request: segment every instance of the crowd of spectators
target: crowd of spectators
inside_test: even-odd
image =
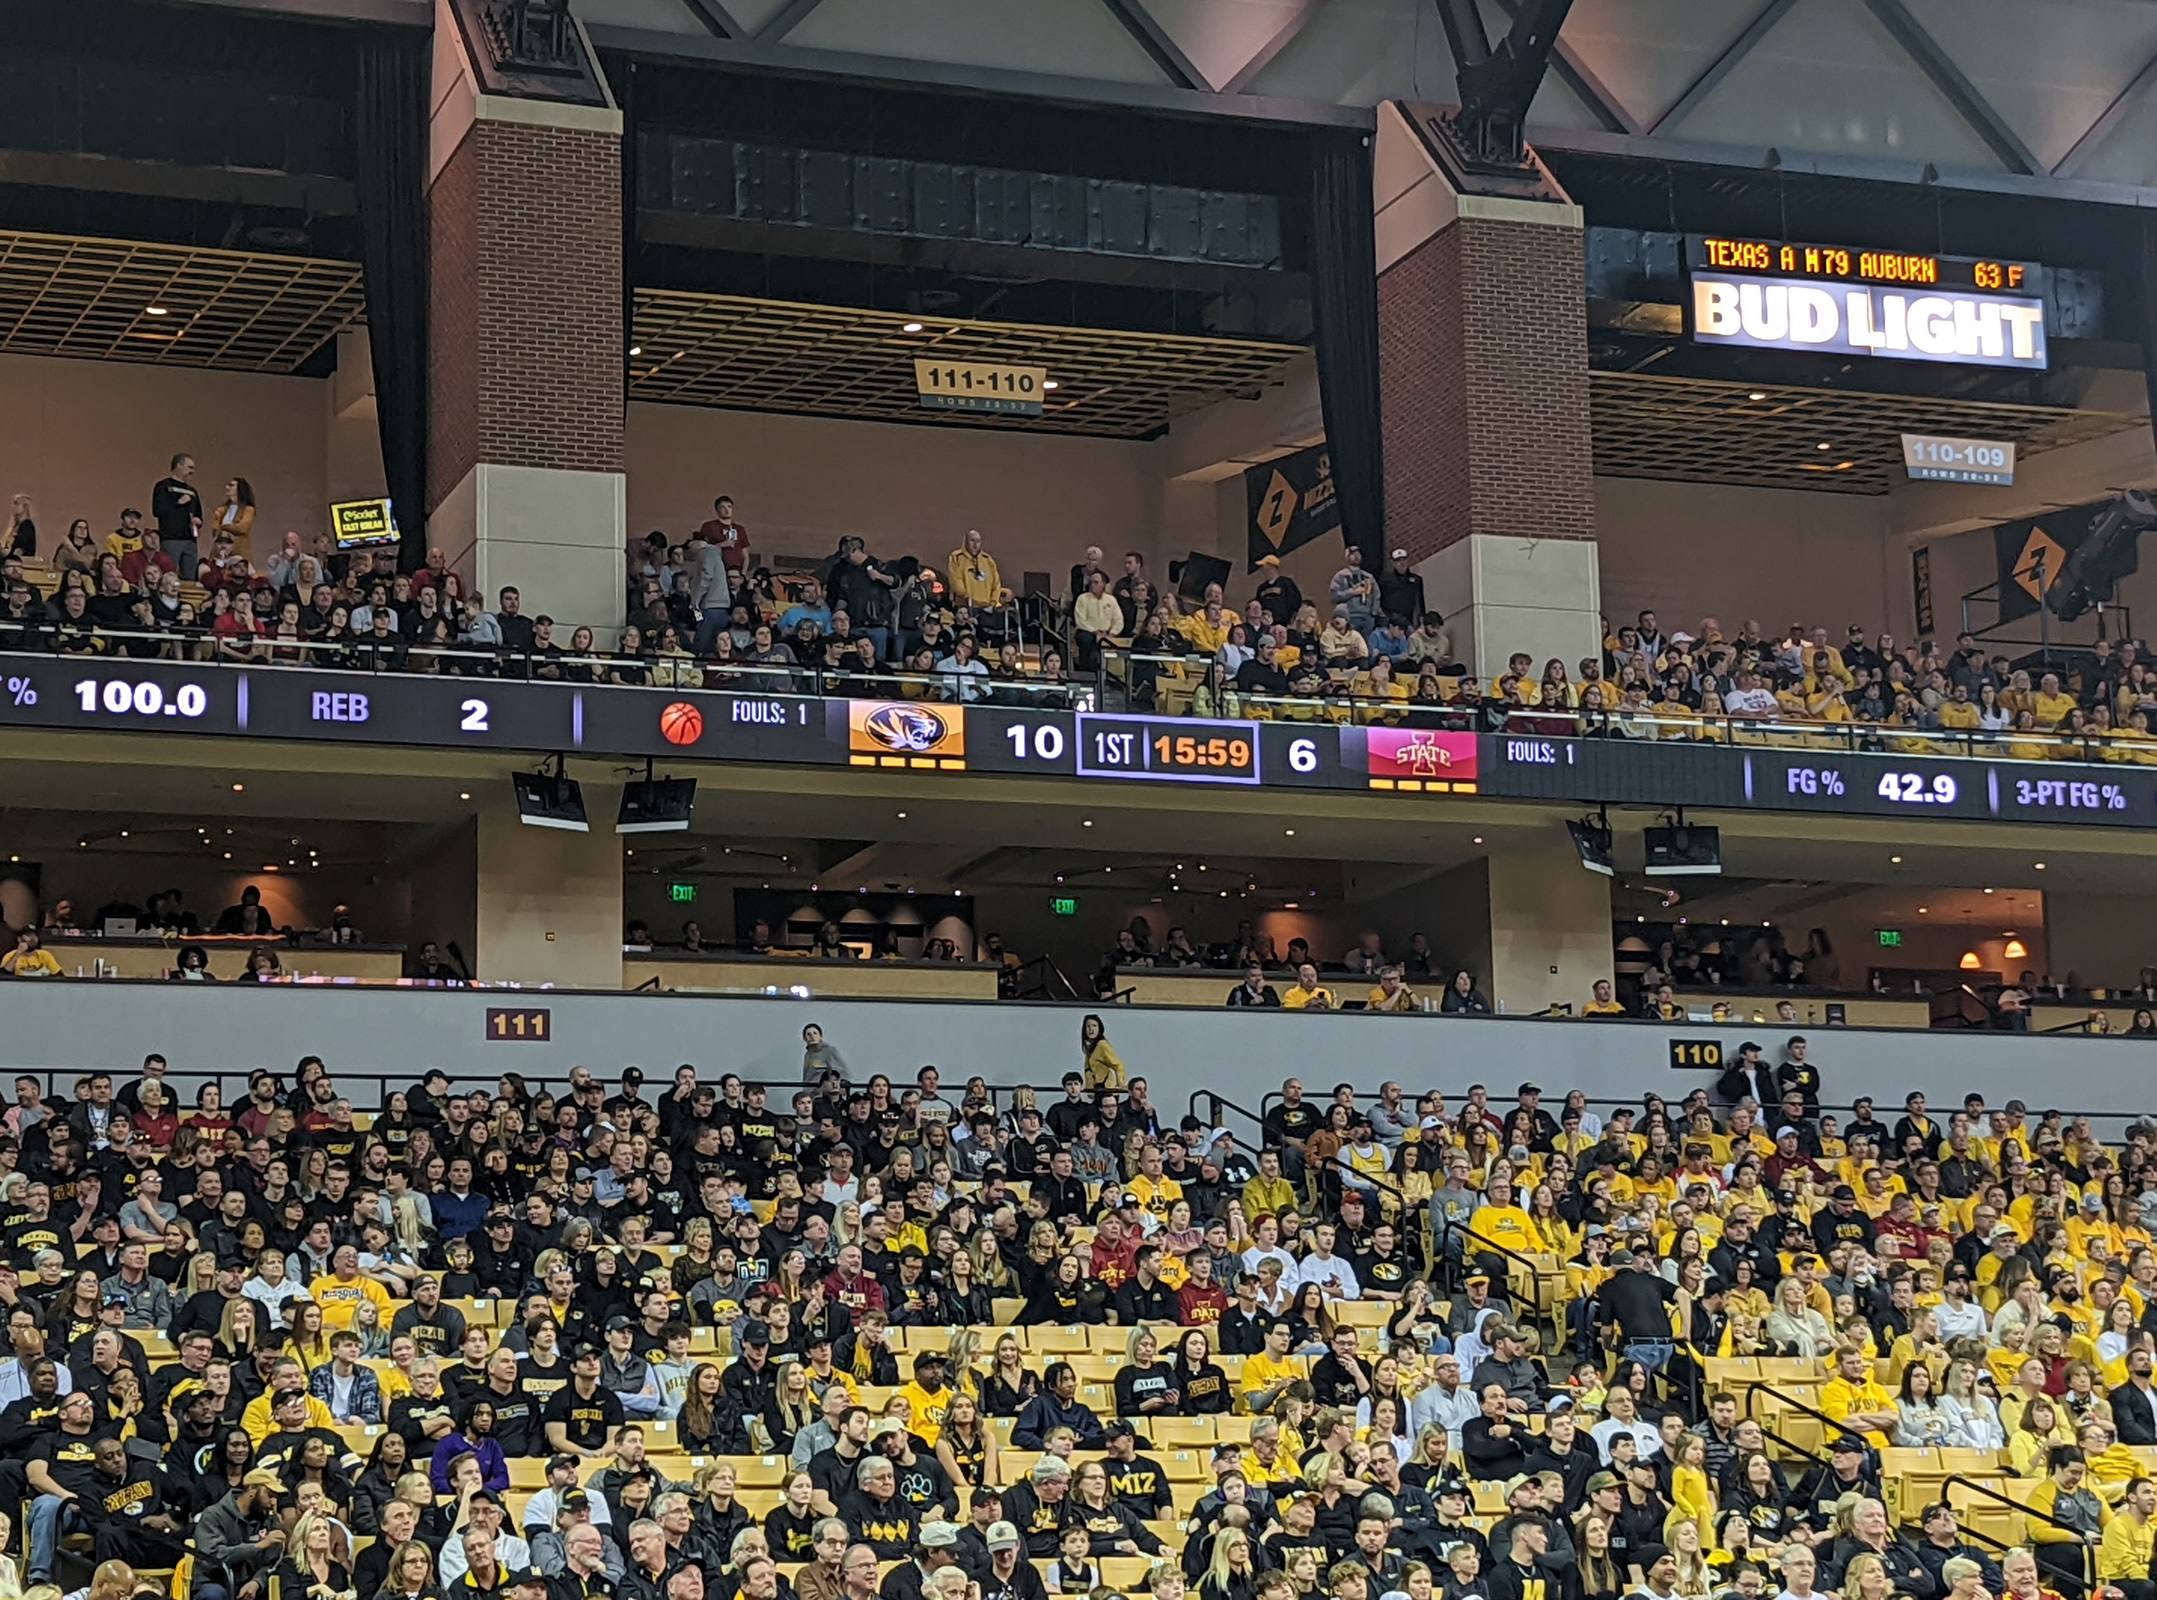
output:
[[[1715,618],[1667,632],[1653,610],[1606,629],[1601,651],[1572,665],[1518,653],[1488,682],[1458,664],[1452,634],[1403,548],[1373,572],[1351,544],[1322,596],[1307,597],[1271,555],[1239,608],[1219,584],[1160,586],[1137,551],[1112,572],[1100,546],[1086,549],[1062,593],[1016,595],[975,529],[936,567],[915,556],[879,556],[851,534],[812,573],[782,570],[760,557],[729,496],[683,541],[656,531],[630,546],[624,628],[612,639],[524,612],[517,589],[469,596],[439,549],[406,573],[393,549],[343,551],[289,532],[266,558],[252,552],[253,494],[244,479],[229,480],[219,509],[204,508],[184,453],[153,491],[149,518],[130,507],[101,542],[80,518],[44,558],[57,584],[48,597],[23,564],[40,556],[33,508],[19,495],[0,538],[0,648],[466,674],[502,671],[562,680],[1070,706],[1109,686],[1128,703],[1167,710],[1689,740],[1829,734],[1887,751],[1993,746],[2018,759],[2095,758],[2157,764],[2157,669],[2139,641],[2059,651],[2056,659],[2015,661],[1964,633],[1952,648],[1797,623],[1774,635],[1752,621],[1728,633]]]
[[[632,1066],[611,1086],[580,1066],[557,1095],[512,1076],[468,1092],[431,1070],[363,1118],[316,1056],[177,1115],[159,1055],[123,1086],[94,1071],[58,1105],[27,1075],[0,1125],[0,1292],[12,1356],[0,1364],[0,1504],[30,1503],[20,1560],[31,1584],[56,1577],[66,1536],[87,1534],[93,1558],[169,1567],[192,1529],[196,1597],[345,1594],[837,1600],[1041,1600],[1045,1581],[1098,1595],[1103,1558],[1147,1557],[1154,1600],[1426,1600],[1838,1595],[1841,1600],[2031,1600],[2148,1582],[2157,1496],[2134,1450],[2157,1445],[2157,1122],[2108,1144],[2083,1119],[1970,1097],[1944,1118],[1913,1093],[1890,1125],[1863,1096],[1837,1121],[1810,1062],[1735,1067],[1713,1090],[1597,1111],[1577,1090],[1553,1114],[1532,1082],[1511,1098],[1338,1084],[1322,1103],[1288,1079],[1247,1147],[1230,1129],[1162,1113],[1089,1015],[1057,1095],[861,1073],[811,1024],[798,1087],[678,1070],[655,1096]],[[1890,1447],[1976,1450],[2023,1482],[2031,1547],[2003,1553],[1973,1546],[1948,1505],[1885,1493]],[[1812,1367],[1828,1444],[1812,1461],[1782,1453],[1711,1377],[1715,1363],[1769,1354]],[[1208,1448],[1211,1480],[1181,1517],[1150,1433],[1232,1412],[1249,1425]],[[1113,1327],[1114,1376],[1085,1391],[1072,1361],[1036,1357],[1014,1329]],[[787,1463],[778,1504],[752,1516],[734,1463],[754,1455]],[[536,1457],[546,1486],[512,1498],[510,1463]],[[501,1328],[457,1306],[507,1305]]]

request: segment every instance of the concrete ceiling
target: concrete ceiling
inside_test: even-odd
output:
[[[1560,36],[1559,54],[1530,115],[1537,144],[1802,170],[1940,182],[2129,199],[2128,191],[2157,187],[2157,5],[2148,0],[1622,0],[1578,0]],[[1318,121],[1393,98],[1446,101],[1455,96],[1452,62],[1431,0],[905,0],[579,0],[578,10],[602,47],[739,62],[766,68],[944,83],[1036,95]],[[1514,0],[1482,0],[1489,31],[1502,36]]]

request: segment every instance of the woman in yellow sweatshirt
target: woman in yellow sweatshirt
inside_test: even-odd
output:
[[[1105,1026],[1099,1014],[1087,1013],[1082,1021],[1080,1044],[1083,1058],[1083,1072],[1087,1089],[1108,1089],[1123,1090],[1127,1082],[1127,1069],[1105,1036]]]

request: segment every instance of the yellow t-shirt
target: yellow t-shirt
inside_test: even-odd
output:
[[[28,952],[10,950],[5,957],[0,957],[0,969],[19,977],[42,977],[62,975],[62,968],[50,950],[40,947]]]
[[[910,1414],[909,1430],[933,1450],[938,1441],[953,1391],[947,1387],[932,1394],[917,1381],[910,1381],[897,1391],[899,1397],[908,1403]]]
[[[1895,1409],[1893,1397],[1870,1375],[1855,1383],[1839,1377],[1829,1380],[1821,1389],[1821,1409],[1828,1417],[1839,1422],[1853,1414],[1861,1412],[1871,1413],[1890,1412]],[[1866,1435],[1878,1447],[1884,1447],[1889,1443],[1885,1434],[1876,1431]]]
[[[1276,1387],[1301,1375],[1292,1356],[1276,1361],[1265,1351],[1261,1351],[1245,1358],[1240,1378],[1241,1390],[1247,1401],[1256,1394]]]
[[[241,1425],[258,1447],[275,1431],[270,1394],[266,1392],[248,1403],[243,1412]],[[306,1427],[334,1431],[337,1425],[335,1417],[324,1403],[310,1395],[307,1399]]]
[[[1305,988],[1300,982],[1286,989],[1282,996],[1283,1009],[1304,1009],[1321,1000],[1325,1009],[1337,1009],[1337,1003],[1332,992],[1322,984],[1313,988]]]
[[[1159,1179],[1150,1178],[1142,1172],[1126,1185],[1127,1192],[1137,1199],[1146,1211],[1165,1222],[1172,1204],[1183,1196],[1183,1186],[1176,1180],[1165,1176]]]
[[[1533,1220],[1518,1206],[1485,1206],[1473,1213],[1469,1225],[1477,1236],[1514,1251],[1535,1254],[1545,1253],[1546,1246]]]
[[[351,1327],[358,1304],[363,1300],[371,1300],[376,1304],[383,1326],[388,1326],[394,1315],[394,1305],[387,1291],[381,1284],[363,1276],[357,1277],[349,1284],[339,1282],[333,1275],[325,1275],[314,1280],[309,1286],[309,1293],[322,1309],[325,1332]]]

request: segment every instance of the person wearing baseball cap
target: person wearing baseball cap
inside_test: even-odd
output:
[[[1046,1586],[1038,1570],[1027,1557],[1024,1541],[1015,1524],[1009,1521],[999,1520],[989,1525],[985,1537],[988,1554],[988,1571],[978,1579],[983,1593],[997,1595],[1003,1600],[1047,1600]]]
[[[1413,625],[1425,615],[1425,589],[1422,577],[1409,565],[1409,553],[1404,547],[1391,549],[1389,565],[1379,578],[1379,600],[1381,610],[1386,617],[1401,619],[1404,624]]]

